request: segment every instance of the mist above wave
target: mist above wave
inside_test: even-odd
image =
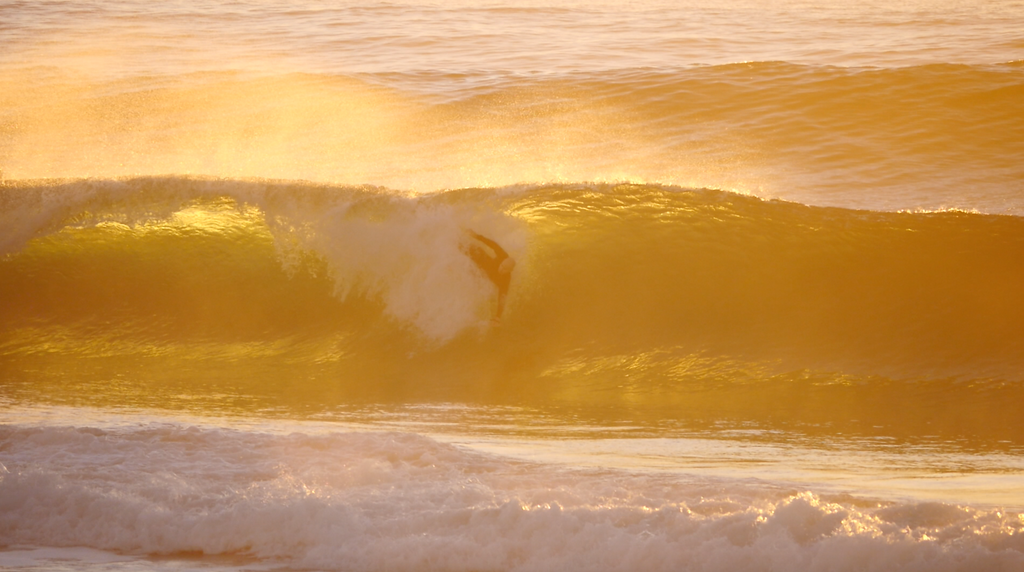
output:
[[[5,75],[2,96],[8,120],[0,124],[0,138],[4,143],[0,166],[6,179],[198,174],[236,178],[264,177],[352,185],[368,184],[423,193],[455,188],[594,181],[663,183],[689,187],[727,189],[812,204],[887,210],[961,208],[996,213],[1021,213],[1020,195],[1021,115],[1015,112],[1022,72],[1021,65],[934,65],[893,69],[847,68],[756,62],[721,66],[537,74],[518,74],[486,71],[359,74],[217,72],[138,77],[115,82],[43,70]]]

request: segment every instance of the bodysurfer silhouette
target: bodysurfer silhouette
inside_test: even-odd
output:
[[[473,241],[460,245],[460,249],[467,255],[497,288],[497,297],[495,314],[491,322],[499,322],[502,315],[513,269],[516,263],[498,243],[489,238],[468,229],[464,231]]]

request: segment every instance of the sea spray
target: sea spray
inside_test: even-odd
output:
[[[886,569],[941,571],[967,570],[1012,571],[1024,564],[1024,521],[1018,513],[932,502],[870,500],[841,494],[819,494],[754,480],[740,481],[530,463],[476,452],[410,433],[360,432],[309,427],[303,432],[281,432],[272,427],[239,429],[163,419],[126,417],[120,422],[74,427],[38,423],[0,427],[0,440],[9,469],[0,476],[0,535],[12,545],[82,546],[129,555],[146,554],[163,558],[200,554],[219,565],[257,561],[291,569],[354,570],[745,570],[845,570]]]

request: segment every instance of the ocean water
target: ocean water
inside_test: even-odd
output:
[[[0,568],[48,571],[320,570],[343,571],[1020,571],[1024,559],[1024,2],[929,0],[896,2],[578,1],[8,1],[0,0]],[[504,314],[493,321],[497,289],[466,255],[467,229],[493,238],[516,260]]]

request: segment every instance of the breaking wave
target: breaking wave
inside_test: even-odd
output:
[[[1024,308],[1017,299],[1024,279],[1024,221],[1016,217],[959,212],[879,212],[821,208],[718,191],[647,185],[578,184],[469,189],[416,196],[384,189],[254,180],[242,181],[169,177],[9,184],[2,188],[5,257],[0,262],[1,356],[10,389],[89,402],[110,391],[68,390],[76,383],[95,388],[129,377],[116,399],[171,404],[190,394],[187,407],[199,407],[245,386],[254,401],[229,407],[291,406],[305,411],[357,400],[431,399],[582,405],[640,417],[656,410],[672,416],[792,423],[909,436],[961,436],[966,423],[972,438],[993,444],[1023,442],[1013,408],[1024,388]],[[518,260],[502,324],[492,324],[495,288],[459,249],[464,228],[496,239]]]

